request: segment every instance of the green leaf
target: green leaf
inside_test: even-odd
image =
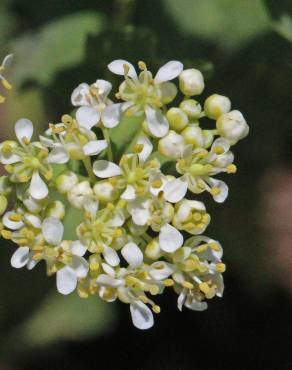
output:
[[[14,78],[17,84],[20,84],[27,80],[32,80],[44,85],[48,85],[54,76],[56,72],[80,64],[84,58],[86,41],[89,34],[97,35],[101,30],[103,25],[103,20],[99,13],[90,11],[65,16],[47,24],[35,33],[28,33],[15,40],[12,44],[13,53],[16,57],[14,74]]]
[[[131,143],[137,134],[141,131],[142,127],[143,118],[139,117],[123,117],[123,118],[119,125],[110,131],[110,137],[113,144],[113,152],[115,158],[119,158],[124,153]]]
[[[82,299],[76,294],[64,296],[56,292],[51,292],[39,307],[26,322],[13,333],[10,339],[11,341],[16,340],[17,346],[22,349],[32,347],[45,345],[57,340],[82,340],[99,334],[100,335],[113,325],[115,319],[114,316],[115,311],[113,306],[100,300],[98,297],[94,296],[87,299]]]
[[[290,15],[286,14],[279,19],[279,21],[273,23],[273,29],[279,34],[283,37],[290,42],[292,42],[292,18]]]
[[[166,9],[183,31],[188,33],[216,43],[221,49],[228,50],[234,50],[240,47],[242,43],[247,41],[269,28],[269,17],[265,8],[261,0],[246,0],[242,1],[226,0],[199,0],[195,1],[189,0],[163,0]]]

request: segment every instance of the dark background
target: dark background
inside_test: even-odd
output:
[[[1,240],[0,315],[0,370],[87,370],[204,370],[226,369],[287,370],[292,368],[292,86],[292,1],[288,0],[107,0],[0,0],[0,33],[1,53],[15,52],[15,64],[10,76],[15,90],[0,111],[1,139],[10,137],[15,120],[23,116],[32,119],[40,130],[50,121],[56,122],[62,114],[71,110],[70,93],[82,81],[92,82],[97,78],[111,78],[105,67],[112,59],[123,58],[135,63],[143,59],[152,70],[169,60],[179,59],[187,66],[202,69],[206,82],[206,88],[200,100],[215,92],[231,97],[233,107],[242,111],[250,126],[250,135],[234,148],[239,173],[227,179],[231,195],[223,205],[213,204],[206,198],[212,221],[206,234],[223,242],[226,266],[224,298],[211,300],[206,312],[177,311],[175,295],[167,293],[158,299],[162,309],[152,330],[143,333],[132,326],[127,306],[122,304],[102,304],[96,299],[81,302],[76,296],[61,297],[54,292],[54,278],[47,279],[41,266],[30,272],[12,270],[8,262],[15,247]]]

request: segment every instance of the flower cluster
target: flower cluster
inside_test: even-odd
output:
[[[10,54],[5,57],[0,66],[0,81],[5,90],[10,90],[12,87],[3,74],[5,72],[6,68],[10,66],[13,56],[14,55]],[[4,96],[0,94],[0,104],[5,102],[5,98]]]
[[[38,141],[32,141],[33,126],[30,120],[20,119],[15,126],[16,141],[4,141],[0,146],[0,160],[8,174],[0,178],[0,210],[2,217],[0,228],[2,237],[14,241],[18,246],[11,259],[12,266],[16,268],[26,267],[31,270],[39,261],[44,261],[49,275],[56,274],[57,290],[66,295],[76,290],[82,299],[96,294],[104,301],[111,302],[117,299],[129,305],[133,323],[138,329],[147,329],[153,325],[153,313],[160,313],[160,308],[155,302],[155,297],[170,286],[178,295],[178,307],[201,311],[207,308],[207,301],[215,296],[222,297],[225,265],[222,261],[222,247],[218,241],[203,235],[211,219],[204,204],[195,197],[199,194],[207,191],[216,202],[222,203],[229,193],[226,183],[216,178],[219,173],[233,174],[237,172],[231,147],[248,134],[249,128],[242,114],[237,110],[231,110],[231,102],[227,97],[215,94],[207,98],[203,105],[193,98],[204,91],[204,80],[200,70],[184,69],[182,63],[172,60],[160,68],[154,77],[144,62],[138,62],[139,72],[126,60],[116,60],[108,65],[109,71],[124,77],[115,96],[120,102],[110,100],[111,82],[100,79],[91,85],[82,82],[73,92],[71,99],[77,111],[72,115],[65,114],[59,123],[51,124]],[[135,117],[136,133],[132,138],[127,150],[119,158],[112,145],[111,131],[128,117]],[[74,239],[65,238],[64,217],[75,208],[83,218],[77,226]],[[166,161],[174,166],[167,174],[163,170]],[[7,211],[10,198],[15,204]],[[171,81],[178,78],[179,88]]]

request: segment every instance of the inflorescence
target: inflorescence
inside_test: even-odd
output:
[[[0,229],[2,237],[19,245],[10,260],[14,268],[26,267],[30,270],[41,261],[45,262],[48,275],[56,274],[57,290],[64,295],[76,290],[82,299],[96,294],[104,301],[111,302],[117,299],[129,305],[133,323],[138,329],[147,329],[153,325],[153,312],[158,314],[160,310],[154,297],[170,287],[178,294],[177,306],[181,311],[184,306],[193,310],[201,311],[207,308],[207,301],[215,296],[221,297],[224,289],[222,274],[226,269],[222,259],[222,247],[218,241],[203,235],[211,218],[202,202],[194,199],[199,193],[208,192],[215,202],[223,203],[229,193],[226,183],[216,178],[219,173],[233,174],[237,172],[231,147],[248,134],[249,128],[242,114],[237,110],[232,110],[229,98],[215,93],[206,99],[203,106],[191,97],[202,94],[205,80],[198,69],[183,69],[183,64],[177,61],[170,61],[160,68],[154,77],[143,61],[138,63],[139,75],[131,63],[124,60],[116,60],[107,65],[110,71],[124,78],[115,96],[120,102],[114,103],[109,96],[112,88],[111,82],[100,79],[91,85],[82,82],[72,93],[71,102],[77,109],[74,115],[64,115],[59,123],[51,124],[38,141],[32,141],[33,123],[24,117],[15,123],[16,140],[6,140],[0,144],[0,160],[8,174],[0,178]],[[138,117],[132,124],[139,125],[126,151],[118,159],[112,144],[111,131],[128,117]],[[65,239],[63,219],[73,206],[84,217],[76,229],[74,240]],[[174,171],[167,173],[162,172],[162,159],[174,164]],[[214,122],[211,128],[204,128],[200,120]],[[7,88],[11,87],[0,73],[1,82]],[[80,170],[72,171],[72,160]],[[4,71],[9,55],[0,68]],[[179,82],[179,88],[172,82],[176,77]]]

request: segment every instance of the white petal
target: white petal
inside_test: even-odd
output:
[[[134,301],[130,306],[130,310],[134,326],[140,329],[145,330],[143,329],[148,329],[153,326],[154,322],[152,311],[143,302],[139,301]]]
[[[126,190],[122,193],[120,197],[122,198],[120,199],[130,200],[134,200],[136,198],[136,194],[135,189],[132,185],[127,185]]]
[[[139,159],[142,161],[146,161],[152,152],[153,148],[153,146],[151,142],[148,137],[144,136],[140,136],[137,141],[137,144],[142,144],[143,146],[143,148],[141,152],[139,153],[138,154]]]
[[[15,212],[11,211],[9,211],[4,214],[2,221],[5,227],[6,227],[12,230],[17,230],[21,228],[24,224],[22,221],[13,221],[9,219],[10,216],[15,214]]]
[[[184,288],[181,293],[180,293],[177,301],[177,305],[179,310],[182,311],[182,308],[186,299],[186,297],[187,289]]]
[[[156,280],[163,280],[167,278],[172,274],[174,270],[173,266],[169,263],[162,261],[157,261],[151,265],[151,269],[150,269],[149,273],[152,278]]]
[[[77,277],[74,270],[71,267],[67,266],[61,269],[62,270],[57,271],[56,276],[57,290],[62,294],[67,295],[74,291],[77,285]]]
[[[184,305],[188,308],[192,310],[198,311],[202,311],[207,309],[207,303],[205,302],[201,302],[194,300],[193,299],[190,303],[187,299]]]
[[[44,199],[48,194],[48,188],[46,184],[42,179],[39,174],[38,171],[35,171],[31,179],[29,190],[30,195],[34,198],[39,200],[40,199]]]
[[[77,256],[82,256],[86,253],[87,249],[87,247],[78,240],[74,241],[73,241],[71,245],[71,250],[72,254],[76,255]]]
[[[97,284],[101,285],[102,286],[111,287],[115,288],[121,285],[122,283],[122,281],[114,278],[105,274],[100,274],[96,280]]]
[[[42,232],[45,239],[50,245],[58,245],[62,240],[63,235],[64,231],[64,227],[61,221],[58,219],[54,217],[49,217],[44,220],[42,226]]]
[[[83,150],[84,154],[88,156],[97,155],[107,148],[107,141],[105,140],[93,140],[91,141],[90,141],[86,144],[83,146]]]
[[[146,116],[148,127],[149,130],[152,135],[159,138],[164,136],[168,133],[169,129],[169,124],[166,118],[160,109],[155,109],[149,106],[146,106],[145,109]]]
[[[102,267],[105,273],[111,277],[114,278],[116,275],[115,271],[112,267],[105,263],[102,263]]]
[[[177,77],[183,70],[183,65],[181,62],[177,61],[170,61],[161,67],[158,71],[154,79],[155,83],[161,83],[167,81],[169,81]]]
[[[116,266],[120,263],[120,259],[117,253],[114,249],[107,246],[105,246],[104,249],[103,255],[105,259],[106,262],[110,265],[115,267]]]
[[[123,104],[121,103],[116,103],[118,104],[113,104],[106,106],[102,114],[102,119],[104,126],[108,128],[112,128],[118,125],[121,119],[122,115],[122,108]]]
[[[19,142],[22,142],[23,138],[25,138],[29,141],[30,141],[33,134],[33,125],[31,121],[27,119],[23,118],[23,119],[18,120],[15,125],[15,133],[17,138]]]
[[[31,224],[34,228],[39,228],[40,230],[41,226],[41,218],[39,216],[28,213],[27,212],[24,216],[25,220]]]
[[[39,137],[41,144],[45,146],[45,147],[52,148],[56,145],[55,144],[54,140],[51,139],[41,135]]]
[[[86,99],[86,95],[89,94],[89,89],[90,91],[89,85],[86,83],[82,83],[76,88],[75,88],[71,96],[71,101],[72,105],[77,106],[88,106],[89,104],[88,100]]]
[[[28,270],[32,270],[37,264],[39,261],[34,261],[36,260],[29,259],[29,260],[26,266]]]
[[[123,225],[125,221],[125,216],[123,210],[117,211],[117,209],[113,217],[108,221],[108,225],[110,226],[119,227]]]
[[[99,122],[100,118],[100,114],[98,111],[91,107],[80,107],[76,112],[76,118],[80,126],[89,130]]]
[[[21,268],[25,266],[29,261],[29,253],[30,251],[28,247],[19,247],[14,253],[11,258],[11,266],[15,268]]]
[[[214,187],[218,188],[220,191],[217,195],[213,195],[213,198],[216,202],[221,203],[225,201],[228,195],[229,190],[227,184],[224,182],[220,180],[211,179],[211,177],[208,182]]]
[[[5,68],[9,67],[11,66],[14,55],[12,54],[10,54],[6,56],[5,57],[2,63],[2,67]]]
[[[131,242],[127,244],[122,248],[121,253],[124,258],[127,262],[132,268],[135,268],[139,266],[143,263],[143,254],[140,249],[135,243]]]
[[[88,272],[89,268],[88,262],[82,257],[74,255],[72,257],[72,262],[70,266],[74,271],[77,277],[78,278],[82,278],[86,277]]]
[[[150,203],[149,201],[145,201],[141,202],[140,200],[136,202],[135,201],[130,204],[129,207],[129,211],[135,224],[141,226],[145,225],[150,218],[151,216],[150,209]]]
[[[2,149],[3,145],[1,143],[0,148],[0,163],[2,163],[4,165],[9,164],[13,164],[21,161],[21,157],[16,154],[12,153],[10,153],[8,154],[3,152]]]
[[[98,91],[98,95],[103,97],[104,98],[108,96],[112,88],[112,84],[111,83],[107,81],[102,79],[98,79],[94,84]]]
[[[171,253],[175,251],[180,248],[183,244],[183,237],[181,233],[175,228],[171,225],[167,224],[162,227],[160,232],[159,235],[159,243],[162,250],[166,252]]]
[[[49,154],[48,158],[48,162],[50,163],[63,164],[68,162],[70,158],[67,151],[65,147],[61,145],[56,145]]]
[[[116,74],[119,75],[124,75],[124,65],[126,64],[129,68],[128,76],[134,79],[137,79],[137,74],[133,65],[125,60],[120,59],[112,61],[109,65],[108,63],[108,68],[111,72]]]
[[[187,191],[188,185],[187,181],[185,181],[181,178],[177,178],[166,183],[166,184],[163,189],[164,193],[164,198],[168,201],[172,203],[176,203],[183,199]]]
[[[112,162],[111,162],[104,160],[98,160],[93,163],[93,171],[96,176],[102,178],[106,178],[120,175],[121,174],[121,170],[119,166]]]

